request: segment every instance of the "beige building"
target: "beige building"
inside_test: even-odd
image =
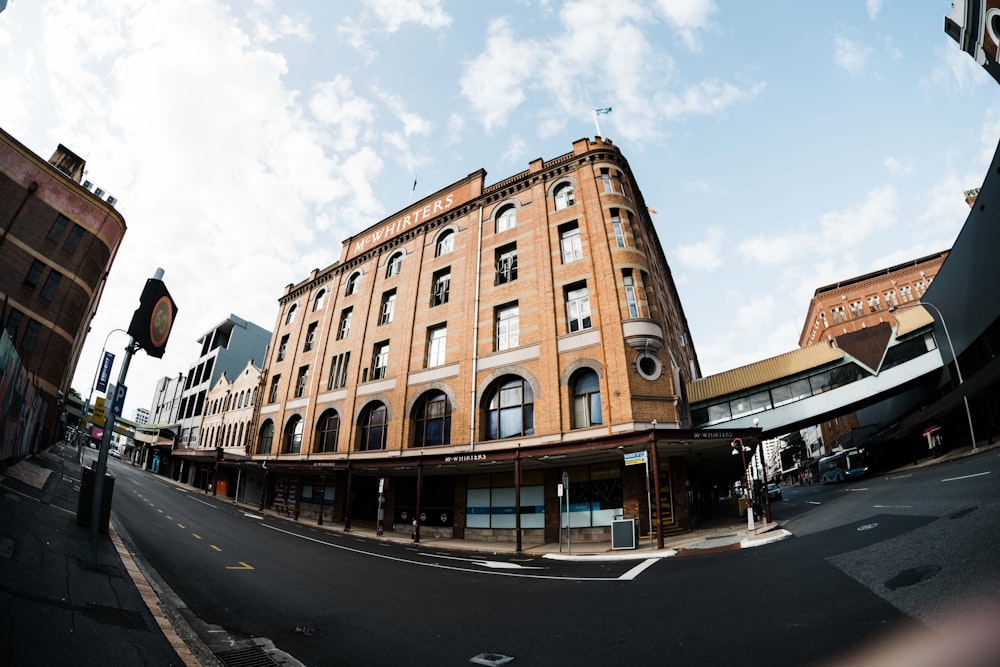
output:
[[[488,186],[480,169],[345,241],[340,260],[284,290],[267,362],[245,499],[321,520],[365,521],[409,531],[416,516],[422,529],[458,537],[519,540],[523,531],[536,531],[538,539],[556,539],[567,516],[579,539],[607,538],[614,519],[632,515],[649,531],[651,505],[655,532],[691,525],[697,518],[701,494],[698,476],[686,462],[691,438],[684,384],[700,375],[697,358],[671,273],[640,192],[624,157],[609,140],[575,141],[572,152],[551,160],[534,160],[525,171]],[[647,497],[643,469],[652,476],[652,500]]]

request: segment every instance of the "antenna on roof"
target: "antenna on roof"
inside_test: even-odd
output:
[[[414,194],[417,183],[417,176],[415,175],[409,198],[408,204],[412,203],[412,199]]]

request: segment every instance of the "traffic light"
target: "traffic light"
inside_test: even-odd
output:
[[[140,300],[140,306],[134,313],[127,332],[151,357],[162,358],[169,335],[177,312],[177,308],[163,282],[154,278],[147,279]]]

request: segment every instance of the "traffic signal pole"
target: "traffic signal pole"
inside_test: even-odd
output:
[[[140,302],[140,307],[135,313],[127,332],[130,336],[111,403],[106,412],[105,427],[96,463],[91,471],[94,476],[90,521],[90,538],[91,544],[90,565],[93,569],[97,564],[97,550],[99,527],[103,502],[107,461],[116,420],[123,409],[126,387],[125,382],[132,357],[138,349],[143,348],[151,356],[161,358],[176,314],[176,307],[162,283],[163,269],[158,267],[152,279],[147,280]]]

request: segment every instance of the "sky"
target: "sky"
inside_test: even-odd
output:
[[[572,151],[572,141],[598,134],[593,108],[613,108],[598,118],[600,134],[620,146],[645,197],[675,280],[704,376],[796,349],[810,299],[816,288],[950,248],[969,212],[962,191],[981,185],[1000,134],[1000,89],[942,30],[952,4],[942,0],[841,0],[830,2],[715,0],[280,0],[10,0],[0,16],[0,126],[46,160],[61,142],[87,161],[87,179],[117,198],[128,227],[74,377],[73,387],[87,398],[105,345],[118,356],[111,378],[118,378],[128,325],[145,281],[159,267],[179,311],[162,360],[137,352],[128,371],[125,417],[151,404],[156,380],[186,371],[201,352],[196,340],[232,313],[273,330],[283,288],[338,260],[344,239],[481,167],[489,185],[524,170],[536,158],[551,159]]]

